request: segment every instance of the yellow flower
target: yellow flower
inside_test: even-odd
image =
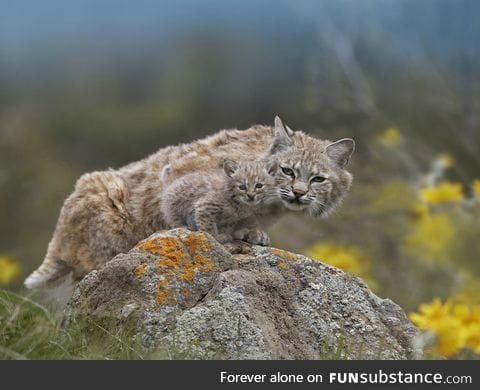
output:
[[[364,254],[356,247],[340,245],[328,242],[326,243],[317,243],[311,246],[306,252],[306,256],[313,258],[341,269],[347,272],[358,276],[362,278],[373,291],[376,287],[376,282],[369,274],[370,265]]]
[[[431,329],[437,322],[441,320],[449,313],[452,303],[451,301],[447,301],[444,306],[439,298],[435,298],[430,304],[421,304],[419,307],[419,313],[411,313],[410,316],[411,321],[421,329],[423,330],[427,330]]]
[[[466,330],[467,336],[466,345],[476,353],[480,355],[480,305],[469,307],[466,305],[455,305],[461,307],[461,311],[457,311],[456,316],[461,319]]]
[[[0,257],[0,285],[5,285],[15,280],[20,274],[20,267],[17,261],[9,257]]]
[[[453,316],[447,316],[437,323],[433,329],[438,339],[436,347],[437,351],[442,355],[449,357],[458,353],[461,349],[465,347],[468,336],[468,330],[462,325],[461,321]]]
[[[389,148],[394,148],[400,145],[403,139],[403,138],[398,129],[396,128],[391,127],[391,128],[386,129],[383,133],[378,136],[378,141],[385,146]]]
[[[463,187],[461,183],[443,182],[435,186],[426,187],[420,190],[421,197],[424,202],[431,204],[441,204],[455,202],[459,202],[463,200]]]
[[[442,213],[430,214],[427,212],[417,219],[413,225],[413,231],[405,237],[405,249],[409,254],[418,255],[425,258],[434,259],[444,254],[446,248],[455,234],[455,228],[448,214]]]
[[[421,304],[418,313],[411,313],[409,317],[420,329],[433,332],[437,338],[437,342],[435,348],[437,352],[447,357],[455,355],[463,348],[470,348],[476,353],[480,353],[480,306],[475,306],[471,307],[465,304],[454,304],[451,300],[447,300],[443,305],[439,298],[435,298],[430,304]]]
[[[476,354],[480,355],[480,323],[476,323],[469,326],[468,334],[469,334],[466,342],[468,347],[473,350]]]
[[[431,331],[436,337],[435,351],[445,356],[449,357],[454,355],[460,351],[465,345],[468,337],[468,332],[462,325],[461,319],[455,317],[452,313],[453,301],[447,300],[444,305],[439,298],[435,298],[430,304],[421,304],[419,308],[419,313],[410,313],[410,320],[421,329],[427,331]]]
[[[480,199],[480,179],[475,179],[473,182],[472,186],[473,188],[473,193],[475,197],[475,198]]]

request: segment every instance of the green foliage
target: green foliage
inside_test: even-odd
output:
[[[129,334],[112,331],[101,324],[89,319],[74,321],[68,325],[62,324],[60,314],[26,297],[2,290],[0,290],[0,359],[143,359],[144,355],[140,352],[138,346]]]

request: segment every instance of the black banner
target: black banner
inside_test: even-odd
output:
[[[273,389],[278,388],[339,389],[357,388],[374,389],[402,388],[407,389],[437,388],[458,389],[479,387],[479,361],[15,361],[2,361],[0,365],[0,381],[2,389],[23,388],[34,383],[35,387],[52,389],[59,388],[109,388],[142,389],[148,385],[148,389],[183,388],[189,386],[213,388],[245,388],[249,387]]]

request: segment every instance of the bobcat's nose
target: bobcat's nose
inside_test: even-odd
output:
[[[292,187],[292,191],[296,198],[299,198],[307,193],[307,189],[302,186],[298,185]]]
[[[254,200],[255,196],[254,194],[249,193],[248,195],[247,193],[248,200]]]

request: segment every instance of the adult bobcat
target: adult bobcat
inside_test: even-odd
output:
[[[25,280],[25,287],[32,288],[44,284],[72,271],[74,278],[80,278],[92,270],[99,268],[118,253],[126,252],[138,242],[154,232],[168,227],[161,212],[163,184],[162,172],[168,164],[174,176],[178,177],[197,171],[219,170],[225,159],[241,161],[268,161],[274,157],[280,167],[275,177],[279,197],[278,206],[271,212],[277,214],[283,210],[304,211],[316,217],[324,215],[338,205],[348,192],[353,177],[344,169],[354,149],[353,139],[343,139],[333,143],[329,141],[316,139],[300,131],[292,131],[276,116],[274,127],[264,126],[254,126],[246,130],[223,130],[211,136],[187,144],[165,147],[149,157],[116,170],[101,171],[85,174],[77,181],[74,191],[66,200],[63,206],[52,238],[48,246],[46,257],[40,267]],[[246,233],[243,238],[248,241],[251,236]]]

